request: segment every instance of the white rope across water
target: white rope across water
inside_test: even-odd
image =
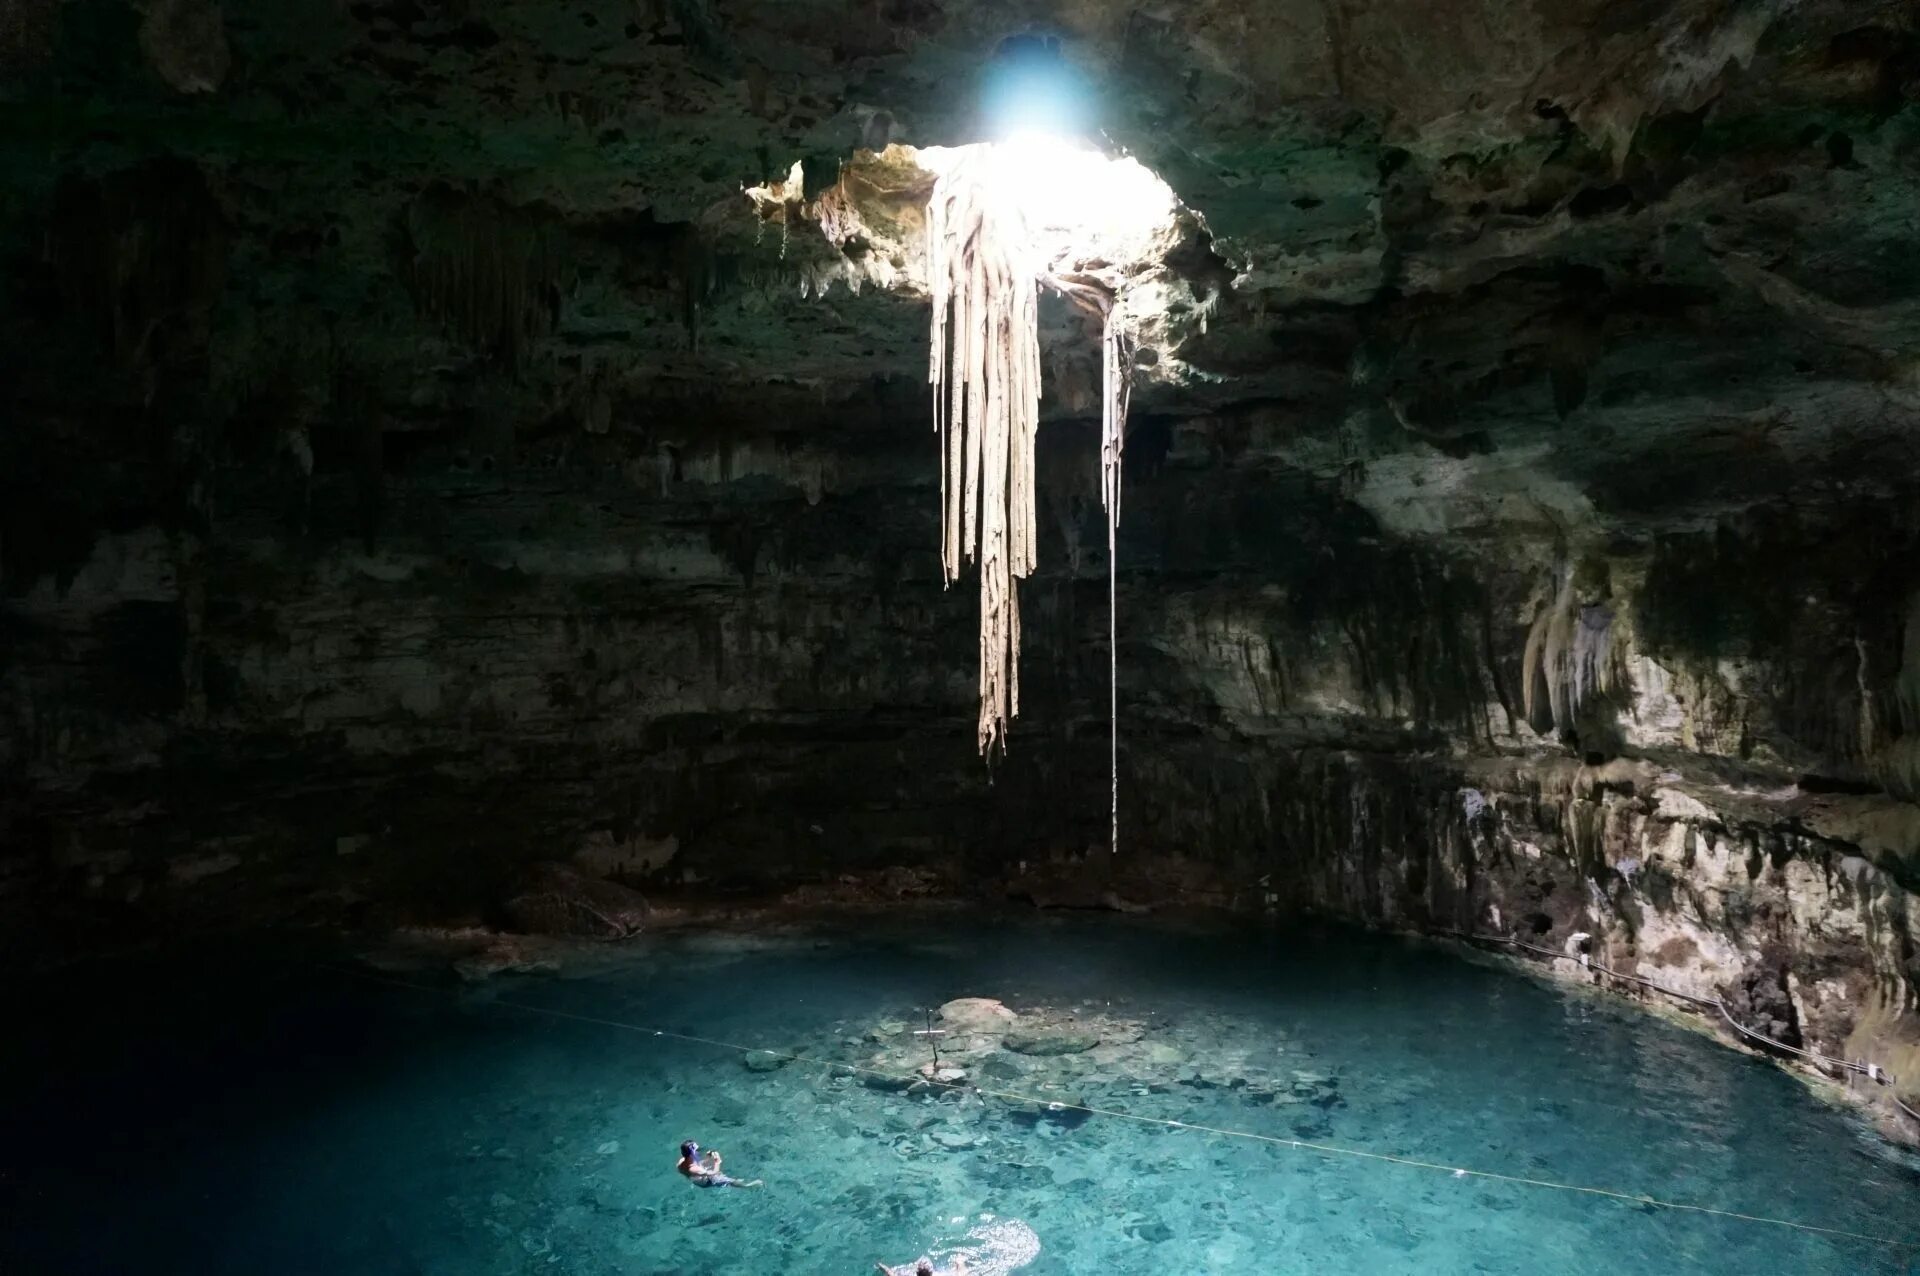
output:
[[[555,1019],[599,1026],[646,1036],[707,1046],[743,1054],[769,1055],[796,1063],[924,1086],[931,1090],[967,1092],[1053,1112],[1074,1111],[1133,1123],[1251,1141],[1279,1147],[1447,1173],[1455,1178],[1470,1178],[1606,1198],[1638,1206],[1718,1217],[1901,1249],[1920,1250],[1920,1240],[1890,1237],[1658,1198],[1644,1194],[1472,1168],[1325,1143],[1156,1117],[968,1084],[937,1082],[917,1073],[901,1073],[832,1060],[810,1058],[803,1055],[562,1010],[504,998],[492,998],[488,1004]],[[416,992],[439,993],[443,989],[357,968],[321,966],[331,972]]]

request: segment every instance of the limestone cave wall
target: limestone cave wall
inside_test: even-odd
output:
[[[209,1],[29,0],[0,22],[0,257],[0,897],[11,939],[156,919],[388,923],[485,916],[529,863],[560,860],[655,891],[777,891],[892,868],[945,889],[1100,907],[1189,898],[1256,912],[1307,908],[1399,927],[1509,933],[1726,999],[1777,1033],[1917,1078],[1920,702],[1920,381],[1920,32],[1901,3],[1653,4],[1629,30],[1596,4],[1517,19],[1495,0],[1445,24],[1424,4],[1075,6],[705,4],[291,3],[255,13]],[[1006,764],[989,772],[972,750],[975,596],[942,587],[911,195],[873,150],[966,138],[965,71],[1011,31],[1045,26],[1107,91],[1111,142],[1153,163],[1191,207],[1163,327],[1141,357],[1118,557],[1121,855],[1106,847],[1106,562],[1095,469],[1094,351],[1069,313],[1047,312],[1039,574],[1024,586],[1023,702]],[[756,220],[740,191],[800,162],[792,218]],[[824,242],[807,204],[829,189],[863,234]]]

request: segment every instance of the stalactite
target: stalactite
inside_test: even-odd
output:
[[[1534,730],[1543,733],[1551,729],[1570,730],[1584,702],[1612,690],[1615,680],[1614,651],[1614,610],[1602,604],[1579,605],[1570,575],[1563,569],[1561,583],[1533,621],[1524,651],[1522,666],[1523,711]]]
[[[1612,687],[1614,616],[1612,609],[1601,605],[1590,605],[1581,608],[1575,622],[1570,660],[1570,708],[1575,713],[1591,695],[1608,691]]]
[[[1869,644],[1856,637],[1857,673],[1862,708],[1862,752],[1867,756],[1872,775],[1893,795],[1907,802],[1920,801],[1920,591],[1909,598],[1903,619],[1899,667],[1886,696],[1890,703],[1882,714],[1876,714],[1868,661]]]
[[[420,312],[436,319],[471,347],[515,364],[536,341],[552,333],[558,325],[562,294],[570,284],[571,271],[556,232],[538,216],[526,210],[501,206],[493,201],[436,188],[408,207],[403,225],[402,275]]]

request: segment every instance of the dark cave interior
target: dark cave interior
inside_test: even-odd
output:
[[[1399,933],[1517,935],[1550,954],[1539,967],[1591,983],[1590,961],[1715,1001],[1791,1045],[1872,1064],[1897,1080],[1854,1095],[1892,1140],[1920,1137],[1892,1100],[1920,1105],[1920,19],[1908,0],[1167,0],[589,0],[540,6],[497,0],[10,0],[0,36],[0,949],[25,967],[234,931],[455,935],[465,969],[507,975],[566,945],[841,910],[991,909],[1329,920]],[[927,155],[985,137],[982,82],[1035,67],[1071,73],[1099,149],[1144,163],[1180,200],[1151,253],[1120,263],[1140,299],[1117,550],[1110,565],[1101,505],[1099,334],[1058,297],[1041,302],[1036,571],[1022,585],[1021,703],[1003,760],[975,750],[977,593],[941,580],[941,477],[928,394]],[[1108,567],[1116,593],[1119,851],[1108,850]]]

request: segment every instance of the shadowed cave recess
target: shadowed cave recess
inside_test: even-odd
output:
[[[870,0],[364,0],[12,0],[0,34],[0,950],[24,966],[256,931],[432,938],[470,979],[505,978],[599,942],[846,913],[1099,911],[1294,928],[1304,918],[1457,939],[1674,1014],[1745,1049],[1734,1020],[1785,1045],[1883,1069],[1889,1085],[1759,1047],[1902,1143],[1919,1139],[1920,956],[1920,16],[1906,0],[1273,0]],[[1102,504],[1102,326],[1060,289],[1040,290],[1035,570],[1019,584],[1019,706],[1000,757],[980,756],[977,566],[942,582],[942,465],[930,386],[927,210],[946,151],[990,136],[981,85],[1006,66],[1051,68],[1082,93],[1076,140],[1163,179],[1176,203],[1124,255],[1068,244],[1072,276],[1127,312],[1124,502],[1111,564]],[[1114,582],[1118,815],[1109,830],[1108,569]],[[1598,972],[1597,965],[1702,999],[1692,1004]]]

